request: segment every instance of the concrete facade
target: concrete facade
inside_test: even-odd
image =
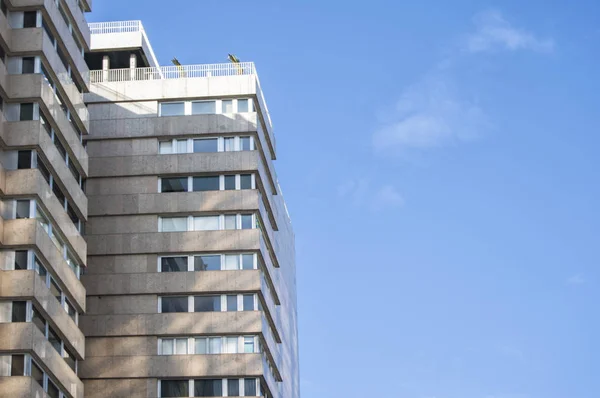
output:
[[[0,63],[0,331],[0,397],[133,397],[146,398],[198,396],[204,383],[214,396],[259,396],[267,398],[300,398],[299,383],[294,235],[275,170],[276,140],[258,76],[252,63],[159,67],[144,28],[139,21],[86,24],[84,13],[90,11],[91,0],[0,0],[0,48],[5,54]],[[181,393],[174,385],[182,381],[190,391]]]
[[[89,113],[82,94],[89,90],[89,71],[83,55],[89,50],[90,34],[84,15],[91,2],[71,0],[1,0],[0,25],[0,93],[2,104],[0,118],[0,397],[41,397],[84,398],[84,385],[78,373],[85,356],[85,337],[79,326],[79,318],[86,308],[86,293],[79,276],[87,261],[87,246],[83,234],[88,212],[87,198],[82,187],[88,173],[88,156],[83,145],[83,137],[89,133]]]

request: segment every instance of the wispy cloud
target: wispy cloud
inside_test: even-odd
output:
[[[374,149],[381,152],[408,149],[427,149],[441,146],[455,142],[468,141],[477,137],[490,125],[483,111],[476,102],[462,99],[451,79],[444,75],[437,75],[428,77],[403,92],[393,111],[394,119],[384,125],[374,133],[373,140]]]
[[[338,197],[351,204],[356,207],[364,207],[373,211],[377,211],[385,209],[401,207],[404,203],[403,197],[394,186],[389,184],[379,187],[374,187],[370,180],[366,178],[357,178],[359,179],[349,180],[339,185],[337,188]]]
[[[579,273],[574,275],[573,275],[568,278],[567,277],[566,283],[569,285],[581,285],[585,283],[587,281],[586,280],[583,274]]]
[[[494,10],[488,10],[475,16],[474,21],[476,28],[476,32],[469,36],[466,45],[466,49],[470,52],[474,53],[481,52],[488,52],[498,50],[529,50],[539,52],[552,52],[554,49],[554,42],[552,39],[536,37],[534,34],[526,30],[514,27],[511,23],[507,21],[500,11]]]

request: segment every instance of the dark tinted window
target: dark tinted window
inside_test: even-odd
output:
[[[207,255],[203,256],[194,256],[194,271],[213,271],[221,269],[221,257],[218,255]]]
[[[18,151],[18,166],[17,164],[18,169],[27,169],[31,168],[31,164],[32,152],[30,151]]]
[[[50,41],[54,44],[55,43],[55,39],[52,33],[51,32],[49,25],[47,23],[45,18],[43,18],[42,22],[42,26],[45,32],[49,37]]]
[[[188,297],[162,297],[161,302],[162,300],[161,312],[165,313],[182,312],[188,312]]]
[[[66,151],[65,147],[59,138],[55,134],[55,138],[54,143],[57,149],[61,155],[63,160],[65,160],[67,155],[67,151]]]
[[[222,379],[201,379],[199,380],[194,380],[194,397],[213,397],[222,396]]]
[[[55,181],[52,188],[53,192],[59,201],[62,207],[63,205],[64,207],[65,200],[65,196],[60,188],[56,182],[57,181]]]
[[[194,299],[194,312],[206,312],[221,311],[221,296],[195,296]]]
[[[227,190],[235,190],[236,188],[236,184],[235,179],[236,181],[236,176],[234,175],[227,175],[225,176],[224,177],[224,189]]]
[[[214,138],[215,139],[195,139],[193,142],[193,150],[195,153],[210,152],[217,152],[218,150],[218,139]]]
[[[0,0],[0,11],[5,15],[7,15],[7,7],[4,0]]]
[[[174,178],[161,178],[161,192],[187,192],[188,188],[188,177],[178,177]]]
[[[206,177],[193,177],[193,191],[204,191],[219,190],[219,176],[210,176]]]
[[[39,312],[35,307],[33,307],[32,312],[32,323],[34,323],[42,333],[43,334],[45,335],[45,321]]]
[[[48,336],[48,340],[54,348],[60,355],[61,353],[61,343],[60,339],[54,330],[50,327],[49,326]]]
[[[50,176],[51,176],[50,172],[42,160],[38,157],[37,160],[37,167],[48,184],[50,184]]]
[[[48,385],[47,392],[49,397],[54,398],[59,398],[59,390],[55,384],[49,380],[48,381]]]
[[[20,106],[20,121],[28,121],[33,120],[33,112],[34,104],[32,103],[21,103]]]
[[[30,74],[34,73],[35,69],[35,58],[33,57],[23,57],[22,60],[22,73],[25,74]]]
[[[28,200],[17,200],[16,203],[16,218],[19,219],[29,218],[30,216],[30,201]]]
[[[50,290],[52,294],[59,302],[60,304],[61,300],[61,290],[57,284],[54,280],[55,279],[51,279],[50,288]]]
[[[11,360],[11,371],[10,375],[13,376],[24,376],[25,374],[25,359],[24,355],[12,355]]]
[[[32,360],[31,369],[31,376],[43,389],[43,372],[39,366],[34,362]]]
[[[15,251],[15,269],[18,270],[26,270],[27,268],[27,257],[28,252],[26,251]]]
[[[189,382],[186,380],[161,380],[161,397],[187,397],[189,394]]]
[[[26,322],[26,302],[24,301],[13,301],[12,304],[12,322]]]
[[[243,189],[252,189],[252,175],[248,174],[244,174],[240,176],[240,188]]]
[[[65,355],[64,359],[65,361],[74,372],[76,368],[76,359],[74,355],[65,347]]]
[[[69,161],[69,169],[71,173],[77,182],[79,183],[80,179],[80,174],[73,162]]]
[[[254,294],[247,294],[243,295],[243,310],[246,311],[254,311]]]
[[[29,12],[24,12],[23,27],[26,28],[32,28],[36,27],[37,23],[37,12],[35,11],[27,11]]]
[[[161,258],[161,272],[183,272],[187,271],[187,267],[188,259],[187,257],[170,257],[166,258]]]
[[[239,388],[239,380],[237,379],[229,379],[228,381],[227,379],[228,387],[228,396],[238,396],[240,395]]]
[[[256,379],[252,378],[247,378],[245,379],[244,380],[244,388],[245,396],[257,396]]]
[[[70,204],[67,204],[67,213],[69,217],[73,223],[76,227],[77,229],[79,226],[79,219],[77,214]]]

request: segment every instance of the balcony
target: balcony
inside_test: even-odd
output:
[[[92,84],[90,92],[86,97],[87,102],[101,102],[122,100],[126,97],[129,101],[160,100],[167,98],[188,98],[241,96],[246,95],[255,97],[258,107],[261,121],[266,130],[267,141],[272,160],[276,158],[275,150],[276,144],[269,112],[262,91],[254,63],[250,62],[241,63],[211,64],[114,69],[90,71],[90,80]]]

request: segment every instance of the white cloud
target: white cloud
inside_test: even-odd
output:
[[[339,197],[357,207],[366,207],[372,210],[381,210],[386,208],[401,207],[404,203],[404,199],[394,186],[388,184],[377,188],[372,187],[371,180],[364,178],[357,178],[359,179],[349,180],[341,184],[337,188],[337,192]]]
[[[476,32],[469,36],[466,45],[466,49],[470,52],[474,53],[494,51],[499,49],[512,51],[519,50],[529,50],[539,52],[552,52],[554,49],[554,43],[552,39],[540,38],[529,32],[515,27],[505,19],[501,12],[494,10],[489,10],[479,14],[473,19],[476,27]]]
[[[451,83],[451,78],[443,76],[427,77],[424,81],[409,88],[403,92],[392,114],[392,118],[375,132],[373,138],[373,144],[376,150],[381,152],[411,149],[425,149],[437,147],[456,142],[469,141],[479,136],[483,131],[489,127],[486,116],[477,103],[461,99]]]
[[[569,285],[581,285],[585,283],[586,281],[583,274],[579,273],[579,274],[572,275],[571,277],[567,278],[566,283]]]

